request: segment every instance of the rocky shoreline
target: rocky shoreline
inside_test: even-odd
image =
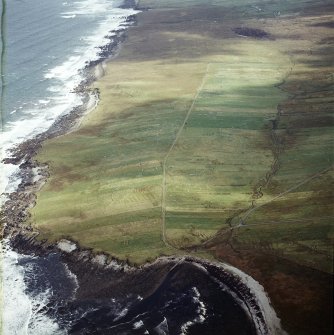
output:
[[[64,240],[60,241],[76,247],[72,249],[66,250],[58,244],[50,244],[46,240],[38,242],[33,235],[18,233],[11,237],[11,246],[14,250],[23,254],[45,257],[50,254],[59,254],[62,261],[77,278],[78,286],[74,301],[78,303],[84,301],[98,301],[102,299],[116,299],[123,302],[128,296],[130,291],[132,296],[140,296],[145,300],[156,294],[168,277],[172,277],[176,284],[181,286],[206,285],[209,280],[219,283],[219,287],[227,294],[245,311],[254,326],[254,334],[286,334],[281,330],[279,319],[270,319],[270,313],[264,309],[263,302],[253,287],[249,286],[249,280],[243,278],[232,271],[225,269],[223,264],[217,264],[192,257],[160,257],[152,263],[148,263],[138,267],[129,265],[125,262],[121,262],[103,253],[97,254],[89,249],[81,248],[70,241]],[[125,320],[129,320],[135,316],[133,312],[126,316]],[[139,315],[139,306],[136,307]]]
[[[31,256],[46,257],[51,254],[58,254],[60,259],[76,277],[78,285],[73,302],[79,304],[86,301],[98,301],[108,299],[112,300],[125,301],[131,291],[131,296],[139,296],[146,300],[157,294],[167,279],[172,277],[175,286],[187,287],[195,285],[205,287],[209,280],[218,283],[221,290],[231,297],[236,304],[245,312],[254,327],[254,334],[285,334],[280,325],[280,321],[271,307],[267,309],[270,302],[260,285],[260,290],[256,287],[252,287],[248,278],[243,278],[237,273],[222,264],[217,264],[192,257],[162,257],[157,259],[152,263],[148,263],[141,266],[132,266],[103,253],[94,253],[92,249],[83,248],[71,241],[63,239],[57,243],[50,243],[46,240],[39,241],[35,238],[39,235],[28,226],[11,230],[10,241],[11,248],[19,253]],[[135,312],[133,311],[124,318],[130,322]],[[140,304],[133,310],[140,312]],[[22,224],[24,224],[24,217],[21,216]],[[22,203],[22,198],[15,202]],[[264,300],[261,294],[265,295]]]
[[[146,264],[140,267],[133,267],[125,262],[121,262],[105,254],[96,254],[92,250],[83,248],[70,241],[64,242],[76,246],[71,250],[60,248],[59,243],[51,243],[46,240],[39,241],[37,232],[28,223],[30,216],[29,209],[35,205],[36,199],[36,193],[45,183],[49,177],[48,166],[38,162],[34,159],[44,141],[66,134],[76,126],[86,111],[90,96],[98,93],[91,90],[89,86],[95,79],[93,68],[116,54],[121,43],[126,37],[126,28],[111,37],[111,42],[106,47],[102,48],[99,61],[90,63],[85,70],[86,78],[75,91],[82,96],[83,105],[74,109],[69,114],[59,117],[49,130],[37,136],[22,143],[12,150],[11,157],[4,159],[3,163],[19,165],[21,182],[16,191],[6,195],[8,199],[1,210],[1,223],[3,227],[2,237],[9,239],[11,248],[22,254],[44,257],[52,253],[60,254],[61,259],[76,276],[79,284],[75,300],[99,299],[108,297],[121,299],[127,296],[130,288],[132,294],[148,298],[156,292],[168,276],[178,276],[176,282],[180,285],[191,284],[193,277],[185,275],[191,270],[193,274],[202,273],[222,284],[222,290],[228,291],[245,310],[257,329],[257,334],[272,334],[271,326],[267,324],[270,320],[266,320],[265,312],[261,307],[261,303],[256,295],[240,277],[218,265],[191,257],[163,257],[150,264]],[[134,1],[125,1],[126,6],[133,6]],[[276,334],[284,334],[275,325]],[[128,19],[135,24],[135,15]],[[200,281],[205,280],[199,274]]]
[[[134,267],[113,258],[105,254],[95,254],[92,250],[83,248],[76,245],[75,250],[68,252],[63,250],[56,244],[51,243],[46,240],[37,241],[38,232],[26,223],[29,218],[29,209],[34,206],[36,199],[36,193],[43,185],[49,176],[47,165],[40,165],[35,161],[34,157],[43,141],[53,135],[60,134],[65,129],[60,129],[61,123],[57,123],[48,134],[43,134],[34,139],[22,144],[17,152],[19,154],[12,159],[16,162],[24,159],[28,159],[20,165],[20,176],[22,180],[16,192],[9,194],[1,214],[1,222],[4,226],[3,237],[9,238],[11,247],[16,251],[22,254],[44,257],[52,253],[60,253],[61,259],[76,276],[79,284],[75,299],[98,299],[102,297],[124,298],[131,287],[132,294],[149,297],[160,284],[173,268],[178,267],[180,271],[192,271],[201,265],[225,285],[227,290],[238,299],[240,304],[245,304],[250,316],[255,324],[260,324],[264,331],[258,334],[269,334],[265,327],[265,317],[254,294],[240,278],[225,270],[207,262],[190,257],[183,258],[163,257],[151,264],[147,264],[141,267]],[[81,114],[75,111],[69,120],[74,126]],[[62,118],[62,122],[66,122],[66,118]]]
[[[4,158],[3,163],[8,164],[19,165],[20,170],[19,177],[21,181],[16,192],[8,194],[4,194],[8,199],[1,209],[1,215],[0,222],[3,227],[2,237],[7,237],[13,235],[18,231],[24,231],[24,235],[30,236],[32,233],[35,237],[38,232],[33,232],[31,227],[21,226],[29,219],[29,208],[34,206],[36,199],[36,192],[42,187],[49,177],[48,166],[37,162],[35,158],[44,141],[66,134],[76,128],[82,118],[87,113],[87,109],[91,96],[98,100],[99,96],[98,90],[91,89],[90,86],[97,78],[95,69],[104,62],[116,56],[120,47],[122,42],[126,39],[128,26],[136,24],[136,15],[130,15],[127,20],[127,25],[110,37],[110,43],[100,49],[99,60],[90,62],[83,71],[83,80],[74,91],[82,98],[82,105],[75,107],[72,111],[67,114],[60,116],[47,131],[37,135],[34,138],[26,140],[10,150],[10,157]],[[123,8],[133,8],[137,9],[135,1],[125,1]]]

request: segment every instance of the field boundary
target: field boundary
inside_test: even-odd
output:
[[[205,73],[193,99],[192,103],[187,113],[181,126],[178,131],[172,144],[166,154],[162,162],[162,170],[163,175],[162,182],[161,210],[162,234],[162,240],[165,245],[169,247],[175,248],[167,242],[166,233],[166,223],[165,225],[166,217],[166,165],[169,157],[174,148],[177,143],[192,112],[194,108],[196,100],[203,89],[205,84],[207,80],[209,69],[211,63],[207,64]]]

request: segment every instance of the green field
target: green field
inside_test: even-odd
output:
[[[314,334],[314,329],[325,335],[328,307],[324,301],[330,290],[326,275],[333,273],[333,97],[332,26],[334,11],[331,1],[211,1],[141,0],[138,5],[152,8],[139,14],[137,25],[131,28],[118,56],[107,63],[105,75],[91,86],[100,92],[99,106],[84,118],[78,129],[66,135],[45,142],[37,157],[39,162],[48,164],[50,176],[45,186],[38,192],[37,205],[32,209],[30,224],[40,232],[39,238],[46,238],[53,242],[66,237],[98,252],[102,251],[116,258],[138,264],[154,260],[157,256],[184,253],[227,261],[249,273],[264,284],[291,334]],[[285,297],[284,292],[299,292],[298,298]]]
[[[220,62],[209,63],[206,77],[184,128],[167,161],[167,185],[166,208],[167,214],[166,227],[168,240],[179,247],[185,247],[198,242],[198,236],[203,241],[227,225],[231,217],[250,206],[252,199],[252,191],[258,181],[270,168],[273,159],[269,145],[264,145],[268,131],[268,120],[275,117],[277,104],[285,97],[284,93],[275,86],[281,82],[286,74],[290,65],[289,58],[273,51],[265,41],[260,47],[256,47],[256,42],[244,42],[242,46],[246,50],[252,50],[251,55],[236,56],[229,55],[221,58]],[[210,217],[216,219],[198,221],[198,213],[206,213]],[[188,212],[187,219],[183,225],[178,218],[179,213],[184,218],[184,211]],[[280,63],[273,63],[273,57],[278,58]],[[189,223],[194,220],[193,226]]]
[[[204,5],[202,1],[165,1],[155,5],[149,1],[141,1],[139,5],[154,7],[155,15],[145,12],[139,15],[139,26],[130,29],[129,36],[117,58],[108,63],[105,76],[92,86],[100,91],[101,100],[98,108],[84,119],[79,129],[65,136],[46,142],[38,156],[39,161],[48,163],[51,177],[38,196],[37,206],[32,210],[32,225],[40,231],[40,237],[52,240],[68,237],[87,247],[139,263],[163,254],[177,253],[208,241],[220,243],[230,234],[230,227],[236,227],[228,241],[239,248],[256,248],[268,242],[276,252],[330,272],[332,236],[330,222],[332,214],[330,207],[331,195],[329,181],[331,170],[274,200],[280,194],[332,165],[332,121],[329,108],[332,90],[330,73],[331,63],[326,65],[324,47],[317,44],[330,33],[328,28],[314,25],[312,38],[308,37],[307,27],[325,20],[321,15],[294,17],[295,11],[306,6],[300,2],[265,2],[259,7],[256,1],[242,2],[217,1]],[[295,230],[311,231],[295,244],[279,236],[286,225]],[[240,25],[265,31],[269,37],[262,39],[251,36],[239,36],[232,30]],[[247,226],[237,227],[246,214]],[[320,230],[319,239],[313,238],[314,230]],[[193,19],[196,24],[189,24],[189,18]],[[298,44],[293,37],[298,34]],[[261,206],[254,211],[251,206]],[[311,221],[314,229],[308,229]]]

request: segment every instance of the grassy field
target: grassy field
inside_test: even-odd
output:
[[[45,142],[37,158],[41,162],[48,162],[51,177],[38,195],[37,204],[31,211],[31,223],[40,233],[40,237],[55,241],[63,237],[71,238],[84,246],[139,264],[163,255],[192,252],[201,257],[215,257],[233,264],[248,272],[265,285],[291,334],[314,334],[314,328],[322,329],[319,333],[328,334],[328,306],[309,292],[316,290],[322,298],[330,291],[327,274],[333,273],[333,120],[332,116],[333,100],[332,26],[334,9],[330,1],[200,1],[159,1],[141,0],[139,6],[152,8],[138,15],[138,24],[130,30],[118,56],[107,64],[105,75],[92,86],[100,91],[100,103],[94,111],[85,117],[79,129],[67,135]],[[300,297],[312,296],[308,302],[284,296],[289,291],[298,291]],[[312,313],[314,325],[305,322]],[[302,277],[308,273],[309,281]]]
[[[315,15],[302,18],[285,19],[281,22],[282,26],[288,26],[289,22],[293,29],[289,31],[282,43],[291,58],[292,68],[280,89],[288,94],[289,98],[281,101],[278,106],[279,115],[271,132],[272,150],[276,162],[258,184],[258,194],[251,209],[236,218],[234,225],[241,219],[245,225],[235,230],[230,240],[236,248],[260,248],[301,264],[331,273],[333,272],[333,119],[332,111],[333,81],[333,64],[328,57],[332,50],[327,39],[331,29],[321,22],[332,19],[332,16],[323,17]],[[291,42],[295,35],[299,35],[300,43]],[[309,31],[304,27],[311,27]]]
[[[328,107],[330,96],[329,64],[320,61],[323,54],[308,55],[310,51],[328,32],[328,28],[316,25],[321,17],[292,18],[287,14],[304,5],[293,1],[281,5],[265,3],[258,7],[255,1],[240,5],[226,1],[203,5],[202,1],[166,2],[160,2],[154,16],[147,12],[141,13],[138,27],[132,28],[119,56],[107,65],[107,74],[93,86],[99,89],[101,101],[97,109],[85,118],[79,130],[46,143],[37,159],[50,165],[51,177],[39,195],[37,205],[32,212],[33,225],[41,232],[41,236],[54,240],[67,236],[97,250],[102,250],[120,258],[137,262],[199,244],[215,237],[216,232],[238,225],[247,214],[247,226],[234,231],[233,240],[237,246],[262,245],[266,239],[261,224],[268,222],[285,223],[300,229],[311,221],[310,212],[318,210],[314,204],[303,205],[303,201],[320,202],[314,193],[321,188],[326,195],[320,200],[326,208],[325,218],[312,216],[312,221],[323,233],[320,243],[330,252],[330,189],[324,189],[321,180],[328,184],[325,174],[296,190],[268,204],[254,211],[251,206],[260,206],[296,184],[329,167],[332,163],[331,123]],[[273,231],[274,249],[293,255]],[[305,257],[316,242],[311,238],[298,244],[298,249],[305,245]],[[249,36],[240,36],[232,30],[241,25],[250,27]],[[315,23],[311,39],[304,28]],[[261,40],[255,36],[256,29],[267,33]],[[330,253],[321,265],[328,272]],[[281,226],[270,224],[265,230],[279,230]],[[161,225],[161,207],[164,207],[165,225]],[[277,18],[273,13],[286,11],[286,16]],[[320,62],[319,66],[306,64],[307,56],[310,62]],[[293,220],[301,221],[305,215],[308,220],[298,225]],[[154,6],[148,1],[141,1],[142,6]],[[295,33],[300,35],[297,45],[293,39]],[[298,208],[291,210],[291,197]],[[290,210],[280,211],[288,206],[283,201],[289,201]],[[167,245],[161,239],[165,229]],[[312,75],[318,77],[310,83]],[[188,23],[191,17],[196,24]]]
[[[205,240],[215,234],[217,230],[228,226],[230,218],[251,205],[253,189],[258,181],[270,168],[273,159],[269,145],[264,145],[268,131],[268,120],[275,117],[277,104],[285,97],[284,93],[275,86],[281,82],[286,75],[290,66],[289,58],[270,48],[270,43],[264,42],[258,46],[258,42],[243,42],[240,48],[236,47],[233,55],[222,56],[217,62],[209,63],[203,85],[185,127],[167,160],[167,202],[166,206],[167,216],[167,237],[171,243],[183,248]],[[205,217],[204,212],[209,219],[198,220],[198,213]],[[238,55],[247,50],[251,51],[247,55]],[[275,63],[272,59],[279,59]],[[180,214],[182,219],[177,218]]]

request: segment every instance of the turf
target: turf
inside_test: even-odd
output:
[[[79,128],[67,135],[45,142],[37,157],[38,161],[49,164],[50,177],[38,195],[36,206],[31,211],[31,225],[40,232],[39,237],[55,241],[64,237],[77,241],[81,245],[139,265],[162,255],[187,254],[227,261],[248,273],[264,285],[288,332],[292,334],[331,334],[329,309],[332,282],[329,278],[333,271],[333,119],[332,34],[331,25],[334,9],[330,1],[264,1],[140,0],[139,7],[151,9],[139,14],[137,25],[131,29],[117,57],[107,63],[105,76],[91,86],[100,92],[99,106],[84,118]]]
[[[50,177],[46,185],[38,194],[37,206],[32,210],[31,224],[40,231],[40,236],[55,240],[65,236],[76,240],[83,246],[105,251],[116,257],[140,263],[163,254],[178,253],[189,248],[224,243],[232,228],[233,233],[226,241],[240,250],[249,248],[279,255],[301,264],[330,272],[331,246],[333,236],[330,219],[333,214],[330,208],[332,196],[330,183],[333,147],[332,140],[331,95],[333,88],[330,73],[332,66],[328,56],[330,28],[320,23],[329,20],[327,13],[330,3],[309,3],[302,1],[265,1],[260,4],[255,1],[165,1],[161,2],[139,1],[141,7],[151,7],[151,11],[140,13],[137,27],[131,28],[118,56],[107,64],[105,76],[92,86],[100,91],[100,105],[83,120],[79,129],[65,136],[46,142],[38,156],[39,161],[49,163]],[[272,247],[263,249],[265,242]],[[240,36],[244,30],[248,36]]]

